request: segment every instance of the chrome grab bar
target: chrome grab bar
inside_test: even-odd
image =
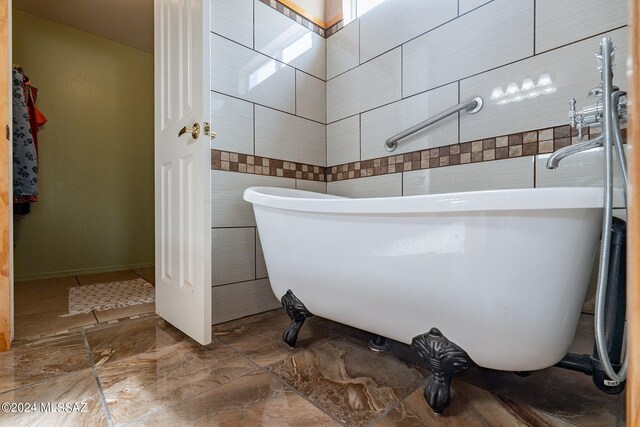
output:
[[[476,113],[482,109],[483,101],[481,97],[476,97],[465,103],[459,104],[432,117],[402,132],[397,134],[390,138],[385,143],[385,149],[389,152],[395,151],[398,141],[431,125],[451,115],[459,112],[465,110],[467,113],[472,114]]]

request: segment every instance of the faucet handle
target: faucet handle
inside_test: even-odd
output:
[[[577,135],[579,140],[582,140],[584,135],[583,134],[584,124],[583,120],[584,118],[582,114],[581,114],[577,116],[577,123],[575,126],[576,130],[577,128],[578,135]]]
[[[569,102],[570,107],[569,112],[570,123],[571,127],[575,127],[576,125],[576,115],[577,117],[576,108],[576,99],[572,97]]]

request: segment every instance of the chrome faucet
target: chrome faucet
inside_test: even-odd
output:
[[[603,146],[603,139],[602,135],[597,137],[589,140],[565,147],[554,152],[551,155],[548,159],[546,167],[549,169],[556,169],[558,166],[560,161],[566,157],[575,154],[598,147]]]
[[[581,140],[584,136],[583,128],[602,127],[604,120],[604,116],[603,85],[602,84],[590,90],[587,96],[590,98],[598,97],[595,104],[585,107],[580,111],[576,111],[576,99],[572,98],[569,103],[570,107],[569,112],[570,126],[578,131],[578,139]],[[552,153],[548,159],[546,167],[549,169],[554,169],[558,167],[560,161],[566,157],[575,154],[598,147],[603,146],[603,136],[599,136],[592,139],[567,146]],[[627,119],[627,103],[626,92],[622,91],[616,86],[612,86],[613,95],[612,97],[614,112],[613,114],[619,123],[624,123]],[[601,62],[602,60],[601,55],[596,55]],[[611,55],[612,62],[615,55]],[[602,65],[598,68],[602,72]]]

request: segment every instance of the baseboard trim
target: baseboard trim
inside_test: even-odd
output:
[[[155,265],[155,262],[148,262],[142,263],[127,264],[111,266],[64,270],[34,274],[16,275],[14,281],[17,282],[33,280],[38,280],[61,277],[76,275],[93,274],[117,271],[151,267]]]

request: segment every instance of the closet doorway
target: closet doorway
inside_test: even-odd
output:
[[[101,323],[154,313],[154,115],[153,0],[60,0],[52,3],[35,0],[13,0],[10,44],[12,48],[13,99],[22,93],[27,111],[27,120],[13,107],[14,169],[25,174],[14,176],[13,221],[14,339],[19,340],[93,327]],[[21,177],[35,188],[28,189]],[[33,166],[37,160],[37,174]]]

